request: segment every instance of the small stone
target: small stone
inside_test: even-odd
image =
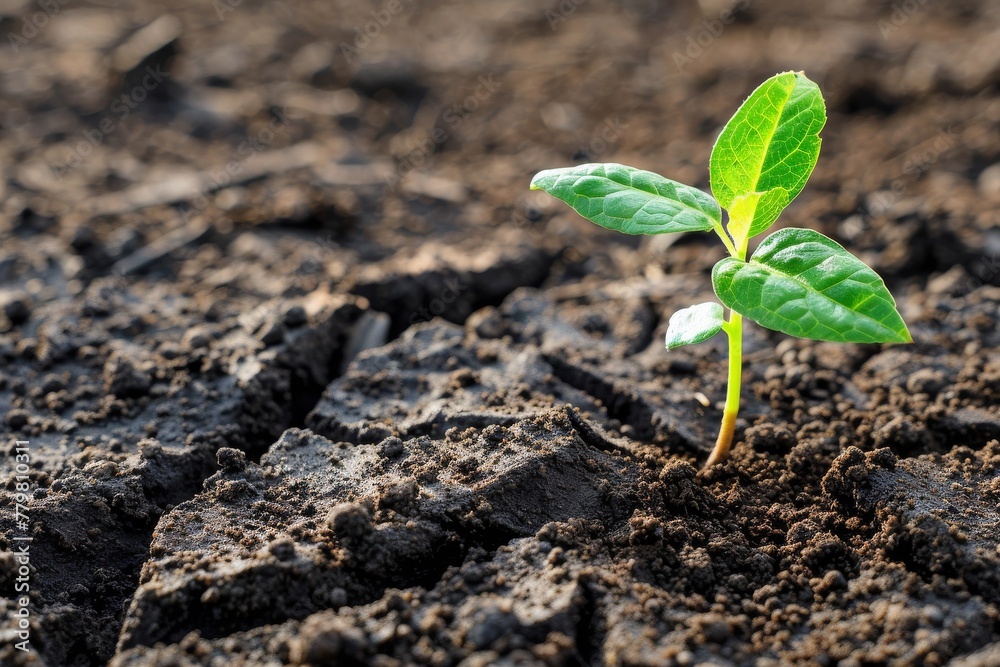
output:
[[[502,337],[505,332],[505,326],[502,318],[495,308],[488,307],[471,314],[467,319],[466,324],[467,328],[472,330],[479,338],[486,339],[497,339]]]
[[[911,374],[906,383],[907,391],[913,394],[927,394],[933,396],[940,392],[947,385],[947,381],[943,373],[939,370],[927,368],[922,368]]]
[[[183,31],[183,24],[178,18],[169,14],[161,14],[151,22],[137,29],[120,42],[110,55],[110,62],[116,71],[123,75],[122,90],[131,90],[139,86],[145,86],[148,98],[162,100],[169,99],[169,92],[172,88],[172,79],[169,75],[170,65],[179,50],[180,37]],[[150,79],[149,71],[162,72],[158,78]]]
[[[392,510],[404,516],[410,514],[416,507],[419,494],[419,487],[416,480],[410,479],[398,483],[385,490],[382,495],[378,500],[377,508],[381,511]]]
[[[988,197],[994,197],[1000,199],[1000,163],[996,163],[988,167],[981,172],[977,180],[977,184],[981,193]]]
[[[341,646],[340,635],[334,632],[320,633],[310,636],[297,638],[290,651],[290,658],[293,664],[301,665],[312,664],[323,664],[337,659],[340,654]]]
[[[112,461],[108,460],[100,460],[88,463],[84,468],[84,473],[88,475],[93,479],[107,479],[116,476],[119,471],[118,465]]]
[[[66,388],[66,385],[62,378],[57,375],[48,375],[43,380],[41,386],[41,390],[43,394],[58,392]]]
[[[371,517],[367,509],[356,503],[341,503],[331,509],[327,519],[328,524],[338,539],[349,541],[355,539],[363,537],[371,533],[373,529]]]
[[[684,359],[671,359],[668,363],[668,372],[672,374],[685,375],[689,375],[694,374],[697,370],[697,365],[695,361]]]
[[[340,587],[336,587],[331,590],[329,594],[329,604],[335,609],[347,604],[348,598],[346,590]]]
[[[799,363],[787,369],[785,373],[785,381],[788,387],[793,388],[803,388],[807,379],[812,372],[812,368],[808,364]]]
[[[104,368],[104,378],[106,391],[118,397],[137,397],[146,395],[152,384],[152,379],[149,374],[139,367],[132,358],[122,352],[115,352],[107,361]]]
[[[29,424],[29,413],[22,409],[13,409],[6,414],[5,421],[8,427],[14,430],[18,430]]]
[[[797,443],[797,438],[795,433],[785,425],[768,423],[764,423],[749,427],[745,432],[744,440],[754,451],[780,453],[788,453]]]
[[[11,324],[18,325],[23,323],[28,320],[31,314],[31,307],[29,298],[27,294],[16,292],[5,292],[0,294],[0,303],[3,313]]]
[[[182,343],[192,350],[207,349],[211,342],[211,338],[207,332],[199,328],[194,328],[187,330],[182,338]]]
[[[962,265],[956,265],[945,272],[929,279],[927,283],[927,293],[932,294],[959,294],[963,285],[968,283],[970,277]]]
[[[267,327],[266,327],[261,337],[261,341],[267,346],[276,345],[280,343],[284,340],[285,330],[284,323],[276,322]]]
[[[790,352],[795,352],[797,348],[797,343],[795,339],[789,338],[785,338],[778,342],[775,348],[775,354],[780,357],[781,357]]]
[[[890,448],[881,448],[866,454],[867,460],[872,464],[888,470],[894,470],[898,460],[896,456]]]
[[[367,639],[364,633],[358,628],[351,626],[347,620],[334,617],[324,616],[314,618],[304,623],[299,635],[291,645],[289,658],[292,664],[307,665],[342,664],[369,664],[366,658]]]
[[[486,610],[476,614],[473,622],[466,635],[468,642],[474,650],[482,650],[488,647],[503,636],[518,627],[517,617],[511,612],[505,612],[498,607]]]
[[[815,592],[820,595],[825,595],[833,591],[846,589],[848,584],[847,580],[840,570],[829,570],[814,588]]]
[[[404,451],[404,446],[402,440],[397,437],[393,436],[383,440],[378,446],[378,450],[380,455],[388,459],[394,459],[400,456]]]
[[[170,360],[178,359],[184,355],[184,350],[180,345],[173,341],[165,341],[157,347],[157,353],[165,359]]]
[[[244,470],[246,466],[246,454],[242,451],[234,448],[222,447],[216,453],[218,464],[222,470],[228,473],[238,472]]]
[[[716,621],[703,626],[703,631],[708,641],[718,644],[725,642],[730,637],[730,633],[727,623],[720,621]]]
[[[939,627],[943,625],[945,618],[944,614],[939,607],[931,605],[923,607],[921,614],[923,619],[928,623],[936,627]]]
[[[29,234],[36,234],[48,231],[56,224],[57,219],[49,216],[42,215],[29,207],[23,207],[21,211],[14,216],[12,221],[15,229],[19,232]]]
[[[293,559],[295,556],[295,544],[289,537],[282,537],[270,543],[268,548],[270,553],[279,560],[286,561]]]
[[[295,328],[306,324],[308,320],[307,314],[304,308],[298,304],[287,309],[283,316],[283,323],[289,328]]]

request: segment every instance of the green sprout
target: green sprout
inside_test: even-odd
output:
[[[719,303],[703,303],[677,311],[670,317],[665,345],[670,349],[707,340],[722,330],[729,340],[728,388],[719,436],[706,465],[719,464],[729,456],[740,403],[743,316],[767,328],[798,337],[824,341],[863,343],[905,343],[913,341],[883,281],[875,272],[833,240],[811,229],[784,228],[763,239],[747,261],[748,241],[768,230],[803,188],[817,162],[827,113],[819,87],[801,72],[785,72],[769,78],[753,92],[724,127],[713,148],[709,166],[712,195],[653,173],[614,163],[585,165],[540,171],[531,182],[531,190],[541,189],[565,202],[585,218],[605,228],[633,235],[704,231],[716,231],[730,254],[712,269],[714,293],[729,310],[728,321]],[[722,208],[729,214],[724,228]]]

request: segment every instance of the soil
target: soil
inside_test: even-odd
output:
[[[0,416],[5,434],[0,495],[0,664],[13,666],[296,665],[811,665],[1000,665],[1000,141],[1000,7],[987,0],[946,3],[738,3],[582,2],[220,2],[209,4],[8,3],[0,11],[9,64],[0,77]],[[623,161],[707,189],[707,157],[721,125],[759,81],[784,69],[803,69],[823,90],[830,110],[820,165],[778,225],[812,227],[846,244],[885,278],[916,341],[908,346],[840,345],[794,339],[750,325],[746,338],[743,407],[731,461],[704,471],[725,393],[724,340],[665,352],[666,321],[676,309],[712,298],[709,273],[725,250],[708,235],[634,238],[607,233],[525,185],[542,168],[591,161]],[[29,651],[18,650],[18,539],[30,535]],[[17,440],[29,442],[28,529],[15,521]]]

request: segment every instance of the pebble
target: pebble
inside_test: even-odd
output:
[[[216,454],[218,464],[223,471],[231,473],[241,471],[246,468],[246,454],[240,450],[228,447],[221,447]]]
[[[93,479],[105,479],[113,477],[117,475],[119,471],[118,465],[112,461],[108,460],[101,460],[88,463],[84,468],[84,473],[88,475]]]
[[[43,394],[58,392],[66,388],[66,385],[62,378],[56,375],[48,375],[43,380],[41,386],[41,390]]]
[[[907,391],[912,394],[927,394],[934,396],[939,392],[947,385],[947,381],[943,373],[939,370],[927,368],[922,368],[912,373],[906,382]]]
[[[0,294],[0,305],[5,316],[9,322],[15,325],[22,324],[30,318],[31,312],[31,304],[29,298],[26,294],[17,292],[4,292]]]
[[[182,343],[192,350],[204,349],[210,345],[211,339],[207,332],[199,328],[193,328],[186,331],[182,339]]]
[[[945,617],[940,608],[932,605],[927,605],[922,610],[921,614],[924,620],[934,626],[939,627],[943,625]]]
[[[295,556],[295,544],[289,537],[283,537],[275,540],[269,544],[268,550],[276,559],[283,561],[292,560]]]
[[[306,324],[308,320],[307,314],[304,308],[298,304],[287,309],[283,316],[283,321],[286,326],[290,328],[295,328]]]
[[[472,626],[467,634],[467,639],[475,650],[481,650],[487,648],[505,634],[515,629],[519,625],[513,613],[499,609],[494,609],[489,611]]]
[[[5,417],[5,422],[10,429],[14,430],[19,430],[29,423],[29,413],[22,409],[13,409],[8,412]]]
[[[402,515],[409,515],[416,507],[420,489],[415,479],[407,479],[394,484],[390,487],[382,490],[382,494],[378,501],[378,509],[383,511],[388,510],[393,510]]]
[[[388,459],[393,459],[399,457],[404,452],[404,446],[402,441],[399,437],[392,436],[381,441],[378,446],[378,451],[380,455]]]
[[[362,506],[355,503],[342,503],[333,507],[328,514],[327,523],[338,538],[342,540],[362,537],[372,532],[373,528],[370,513]]]
[[[275,322],[265,329],[263,334],[261,336],[261,341],[267,346],[276,345],[280,343],[284,340],[285,330],[284,324],[279,322]]]
[[[148,373],[138,367],[134,360],[122,353],[114,353],[105,364],[104,373],[105,388],[109,393],[119,397],[133,397],[146,395],[152,384],[152,379]]]
[[[503,319],[495,308],[487,307],[475,312],[468,317],[466,323],[466,327],[474,331],[479,338],[486,339],[499,339],[504,335],[506,328]]]
[[[978,187],[982,194],[988,197],[993,197],[1000,198],[1000,161],[988,167],[981,172],[978,178],[977,183]]]
[[[807,364],[799,363],[787,369],[785,373],[785,380],[788,386],[794,388],[800,388],[812,371],[811,367]]]
[[[838,570],[830,570],[824,575],[819,583],[814,589],[817,594],[824,595],[833,591],[846,589],[848,585],[846,577]]]

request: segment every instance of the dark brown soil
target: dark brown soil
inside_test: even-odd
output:
[[[0,77],[0,418],[4,435],[0,497],[0,663],[6,665],[378,665],[755,665],[1000,665],[1000,140],[1000,12],[995,2],[737,2],[620,2],[220,2],[212,3],[9,3],[0,10],[6,64]],[[666,353],[662,342],[670,313],[711,296],[709,272],[725,250],[708,236],[629,238],[602,231],[526,185],[538,169],[587,161],[623,161],[707,188],[707,157],[720,126],[755,85],[778,70],[803,69],[824,89],[830,116],[817,172],[779,224],[814,227],[849,246],[885,277],[916,340],[909,346],[838,345],[793,339],[752,326],[747,333],[743,404],[732,461],[704,471],[725,392],[723,340]],[[17,535],[30,542],[30,652],[17,650],[18,578]],[[29,530],[15,524],[16,439],[30,442]]]

